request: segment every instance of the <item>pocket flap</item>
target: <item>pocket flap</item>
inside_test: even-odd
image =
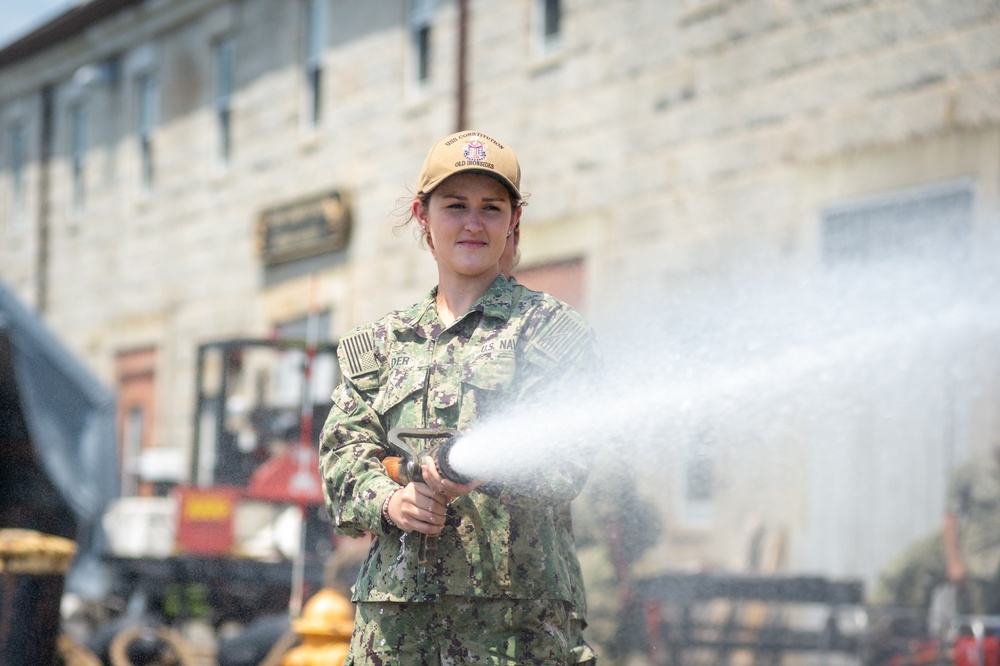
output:
[[[427,372],[426,367],[417,367],[409,366],[390,370],[385,384],[373,402],[372,406],[378,413],[384,415],[397,405],[401,403],[414,393],[423,389]]]
[[[513,380],[516,369],[516,360],[513,353],[491,353],[480,355],[466,364],[463,370],[463,382],[478,389],[494,391],[503,390],[510,386]]]

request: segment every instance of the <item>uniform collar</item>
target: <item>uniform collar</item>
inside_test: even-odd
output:
[[[424,338],[433,338],[440,334],[445,328],[436,311],[435,300],[438,289],[436,285],[424,299],[409,308],[399,313],[394,327],[396,330],[413,329]],[[501,274],[495,280],[485,294],[474,303],[468,312],[457,320],[456,324],[475,312],[480,312],[485,317],[508,320],[512,313],[513,293],[514,285]]]

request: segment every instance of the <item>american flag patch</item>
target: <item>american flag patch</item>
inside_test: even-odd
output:
[[[558,316],[546,329],[540,339],[535,343],[536,347],[554,359],[560,359],[583,338],[587,331],[586,327],[571,316],[565,313]]]
[[[364,330],[341,339],[340,346],[348,363],[349,376],[353,377],[377,370],[379,366],[374,354],[374,340],[371,331]]]

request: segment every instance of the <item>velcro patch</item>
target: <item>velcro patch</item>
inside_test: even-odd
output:
[[[557,316],[532,344],[536,348],[552,359],[557,360],[561,359],[570,351],[585,337],[588,329],[578,320],[566,312]]]
[[[340,345],[348,365],[348,376],[352,378],[377,370],[379,365],[374,353],[374,339],[371,330],[362,330],[341,340]]]

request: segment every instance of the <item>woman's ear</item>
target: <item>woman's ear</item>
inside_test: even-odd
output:
[[[411,205],[411,212],[422,228],[426,229],[427,225],[427,215],[426,210],[421,199],[415,198]]]
[[[411,210],[413,215],[420,227],[423,240],[427,243],[430,250],[434,254],[434,247],[429,225],[429,221],[426,208],[420,198],[414,200],[411,206]]]
[[[508,229],[507,235],[510,236],[518,226],[523,210],[521,206],[515,206],[512,210],[511,220]]]

